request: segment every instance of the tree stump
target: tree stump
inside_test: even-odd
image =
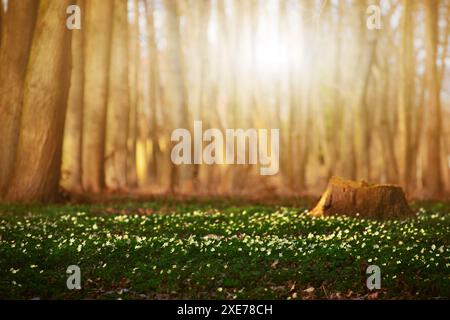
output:
[[[353,181],[347,180],[337,177],[332,177],[327,188],[316,207],[309,213],[313,216],[323,216],[338,215],[359,216],[365,218],[372,218],[377,219],[407,217],[413,216],[414,214],[409,207],[403,191],[401,187],[393,185],[384,185],[370,184],[364,181]]]

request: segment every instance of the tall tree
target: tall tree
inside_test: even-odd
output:
[[[82,156],[83,172],[82,179],[84,191],[99,193],[105,186],[105,172],[104,168],[105,156],[106,116],[109,86],[108,86],[110,59],[113,2],[102,0],[90,0],[86,2],[85,17],[85,65],[84,103],[83,126],[83,149]]]
[[[400,146],[400,152],[401,184],[408,192],[411,188],[412,172],[414,157],[412,153],[413,142],[412,139],[412,115],[414,96],[414,66],[413,25],[413,10],[414,3],[411,1],[403,0],[403,13],[401,21],[401,43],[399,53],[399,60],[400,64],[399,71],[399,78],[398,103]]]
[[[144,2],[146,11],[147,23],[148,43],[150,60],[149,73],[149,93],[150,115],[151,118],[150,123],[150,130],[151,156],[148,160],[148,182],[154,182],[158,180],[157,167],[157,160],[160,154],[160,148],[158,134],[157,108],[158,104],[158,93],[160,84],[159,65],[159,53],[156,44],[156,38],[154,20],[154,8],[152,0],[147,0]]]
[[[424,2],[425,9],[426,35],[426,60],[428,79],[427,83],[428,91],[428,114],[426,130],[426,160],[424,178],[425,192],[427,197],[436,197],[442,194],[441,159],[441,135],[442,131],[441,118],[440,90],[437,63],[438,29],[439,6],[440,0],[428,0]]]
[[[447,66],[446,59],[448,58],[450,37],[450,19],[448,18],[450,15],[450,1],[443,2],[446,4],[445,9],[443,16],[447,17],[443,34],[444,34],[444,41],[442,45],[441,57],[440,58],[441,64],[439,75],[439,82],[440,90],[443,90],[444,81],[448,81],[445,77],[447,70]],[[450,153],[450,146],[448,142],[450,142],[450,134],[443,129],[442,133],[442,153],[441,151],[442,159],[441,163],[442,165],[443,179],[443,183],[445,187],[447,193],[450,194],[450,161],[449,157]],[[449,127],[447,126],[443,124],[443,128]],[[445,121],[445,117],[443,117],[443,121]]]
[[[58,190],[61,165],[61,159],[65,114],[70,81],[70,61],[71,55],[70,46],[72,32],[65,28],[66,16],[66,8],[72,2],[69,0],[40,0],[37,22],[32,44],[25,82],[23,105],[15,168],[7,194],[7,199],[15,201],[47,201],[54,198]]]
[[[177,1],[165,0],[164,3],[166,11],[165,21],[167,42],[167,62],[168,66],[167,75],[167,85],[169,94],[167,100],[174,119],[171,129],[180,128],[189,128],[189,113],[187,108],[182,58],[182,54],[179,25],[179,10]],[[170,189],[173,193],[180,185],[181,179],[181,172],[179,167],[172,163],[171,167]],[[170,150],[169,155],[170,158]]]
[[[391,138],[394,136],[390,115],[393,114],[389,112],[389,99],[390,77],[388,65],[388,57],[384,52],[380,52],[379,57],[380,83],[379,88],[380,92],[379,95],[380,110],[379,115],[379,131],[378,129],[381,144],[383,159],[383,163],[384,169],[382,175],[385,181],[393,184],[398,182],[398,163],[395,154],[395,150],[394,139]]]
[[[1,36],[0,58],[0,135],[2,142],[0,149],[0,198],[4,193],[10,177],[13,171],[18,140],[23,97],[23,92],[26,68],[28,63],[30,47],[32,39],[35,24],[38,5],[38,0],[9,1],[8,13],[4,17]]]
[[[82,152],[83,108],[84,86],[84,34],[83,29],[84,21],[82,21],[82,30],[73,30],[72,41],[72,70],[65,127],[65,132],[63,148],[63,177],[66,172],[69,178],[63,180],[63,186],[71,191],[81,191],[82,185]],[[85,8],[84,4],[85,0],[77,0],[77,4],[83,14]]]
[[[189,65],[195,78],[190,85],[189,91],[189,110],[194,119],[201,119],[205,127],[210,126],[210,122],[207,101],[206,102],[208,93],[207,86],[211,84],[211,79],[207,79],[208,75],[209,58],[208,51],[208,29],[210,14],[210,2],[206,0],[195,0],[190,3],[191,7],[191,14],[188,13],[186,20],[189,20],[192,26],[190,37],[191,39],[190,49],[191,55],[186,57],[186,61],[189,61]],[[192,178],[193,186],[197,191],[200,184],[200,175],[201,165],[198,164],[193,166]],[[196,149],[197,155],[194,157],[202,156],[199,149]]]
[[[130,64],[129,67],[129,84],[130,88],[129,93],[130,105],[130,109],[128,131],[128,168],[127,183],[129,187],[137,187],[138,182],[136,168],[136,155],[138,128],[138,118],[139,100],[140,92],[139,88],[140,62],[141,61],[139,28],[140,18],[139,0],[134,0],[129,4],[132,4],[133,19],[129,25],[129,51]]]
[[[129,60],[128,35],[128,19],[127,0],[114,0],[113,28],[112,33],[112,45],[110,71],[109,100],[108,103],[108,117],[110,120],[108,123],[108,135],[111,140],[113,146],[112,161],[113,159],[114,176],[117,188],[124,189],[127,187],[127,156],[128,158],[127,145],[130,103],[129,105],[128,78],[128,64]]]

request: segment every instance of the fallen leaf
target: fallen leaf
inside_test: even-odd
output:
[[[310,287],[305,290],[303,291],[307,293],[312,293],[316,290],[315,289],[314,287]]]
[[[274,269],[276,268],[279,262],[279,260],[275,260],[271,265],[271,268]]]
[[[295,290],[295,288],[296,282],[293,282],[295,283],[291,286],[290,291],[291,292]]]

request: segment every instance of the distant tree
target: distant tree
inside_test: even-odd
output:
[[[178,1],[165,0],[164,5],[166,12],[165,20],[167,43],[167,84],[169,96],[167,97],[168,103],[168,107],[171,109],[174,120],[172,124],[173,129],[180,128],[190,128],[189,119],[189,112],[187,106],[186,96],[184,84],[184,79],[182,59],[182,52],[180,36],[179,15]],[[179,167],[172,163],[171,165],[170,184],[170,191],[175,192],[177,187],[179,187],[181,182],[181,172]],[[170,149],[169,156],[170,158]]]
[[[157,114],[158,106],[158,94],[160,85],[159,54],[156,44],[156,38],[154,20],[154,8],[152,0],[147,0],[144,2],[146,11],[147,23],[148,43],[150,60],[149,73],[149,84],[150,124],[150,131],[151,155],[147,161],[148,171],[148,183],[152,183],[154,184],[158,182],[158,170],[157,163],[161,151],[159,143]]]
[[[130,106],[128,130],[128,150],[127,183],[128,187],[134,188],[137,187],[138,183],[136,167],[136,153],[138,130],[139,95],[140,96],[139,76],[141,68],[140,66],[141,60],[139,22],[140,24],[140,12],[139,8],[140,2],[139,0],[131,0],[134,20],[129,23],[129,64],[129,84],[130,88],[129,92]]]
[[[423,2],[425,7],[426,41],[426,62],[428,78],[427,82],[428,94],[428,113],[426,129],[426,160],[424,176],[425,194],[428,197],[436,197],[442,195],[441,156],[441,141],[442,131],[440,93],[439,79],[437,65],[439,8],[440,0],[428,0]]]
[[[105,149],[106,127],[106,116],[108,99],[109,83],[110,52],[111,48],[112,15],[113,1],[97,0],[86,1],[85,16],[84,38],[85,44],[85,57],[84,106],[83,119],[82,176],[83,187],[85,191],[97,193],[104,189],[105,185]]]
[[[117,188],[124,189],[127,187],[127,165],[128,157],[127,146],[130,104],[129,97],[128,74],[129,53],[128,42],[128,19],[127,0],[114,0],[114,8],[112,34],[112,45],[109,84],[108,117],[108,135],[111,140],[112,146],[112,159],[114,171],[114,176]]]
[[[410,169],[414,168],[413,162],[416,158],[413,154],[413,119],[412,115],[413,109],[415,87],[414,82],[415,70],[415,66],[414,62],[415,56],[413,43],[414,39],[413,35],[414,15],[413,16],[414,5],[414,1],[403,0],[402,3],[403,14],[401,20],[401,43],[399,53],[399,79],[398,102],[399,125],[400,147],[400,158],[401,177],[400,181],[402,185],[407,191],[411,190],[412,175],[415,173]]]
[[[445,7],[443,15],[445,17],[447,17],[446,22],[444,25],[443,36],[443,41],[440,60],[439,82],[440,92],[443,88],[444,82],[449,80],[444,77],[448,71],[446,60],[449,56],[450,34],[450,19],[448,18],[450,14],[450,1],[446,0],[448,1],[444,1]],[[447,194],[450,194],[450,167],[448,158],[450,153],[450,135],[448,130],[443,129],[442,133],[442,153],[441,151],[442,161],[441,161],[443,176],[443,181]],[[443,128],[449,127],[444,125],[446,117],[442,117],[443,124]],[[448,124],[448,118],[447,121]]]
[[[72,191],[81,191],[82,187],[82,155],[83,151],[82,134],[83,130],[84,88],[84,30],[83,21],[81,30],[73,30],[72,43],[72,70],[65,127],[65,133],[63,149],[63,175],[68,174],[67,178],[63,177],[64,187]],[[85,6],[84,4],[85,0],[77,0],[77,5],[81,8],[81,12],[84,13]]]

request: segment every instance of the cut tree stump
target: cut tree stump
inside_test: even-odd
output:
[[[316,207],[310,211],[310,215],[317,216],[344,215],[378,219],[390,218],[409,217],[414,215],[408,205],[403,191],[401,187],[393,185],[384,185],[370,184],[364,181],[356,181],[346,180],[339,177],[332,177],[327,188]]]

